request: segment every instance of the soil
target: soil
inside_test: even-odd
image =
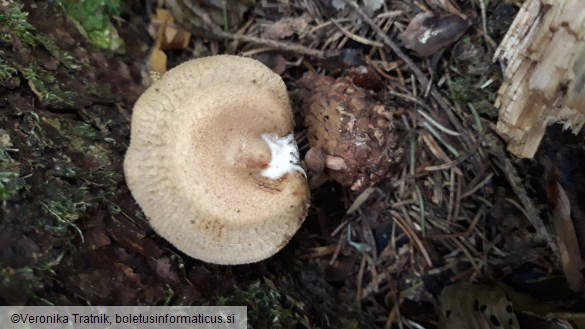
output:
[[[153,232],[125,185],[122,162],[129,140],[131,108],[143,89],[143,75],[150,39],[146,31],[147,14],[139,2],[128,3],[122,18],[129,20],[117,28],[127,47],[123,55],[94,47],[55,3],[48,1],[25,1],[0,8],[0,14],[5,22],[0,29],[5,38],[0,45],[1,63],[10,70],[0,83],[0,187],[0,305],[248,305],[250,324],[256,327],[293,326],[297,323],[340,327],[357,323],[358,315],[323,278],[322,270],[315,266],[308,267],[295,258],[296,243],[292,243],[275,257],[257,264],[229,267],[206,264],[183,255]],[[347,314],[341,317],[331,314]]]

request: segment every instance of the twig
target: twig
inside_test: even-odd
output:
[[[493,176],[493,172],[491,173],[490,173],[478,184],[474,186],[470,189],[462,194],[461,198],[465,198],[469,196],[486,184],[490,181]]]
[[[473,116],[476,123],[476,129],[478,132],[483,130],[483,126],[481,122],[481,119],[474,106],[470,103],[468,103],[468,106]]]
[[[365,271],[365,268],[367,260],[364,254],[361,261],[359,271],[356,280],[357,291],[356,296],[356,305],[358,309],[361,307],[361,303],[363,287],[363,279]]]
[[[421,225],[421,229],[422,239],[426,238],[426,227],[425,210],[425,206],[421,191],[418,185],[415,185],[415,189],[417,197],[419,204],[420,221]]]
[[[376,47],[380,48],[384,46],[383,44],[376,41],[373,41],[359,36],[353,33],[346,29],[337,21],[333,19],[330,21],[339,29],[340,29],[345,36],[357,42],[374,47]]]
[[[427,130],[449,150],[453,155],[457,157],[459,156],[459,152],[451,145],[444,140],[441,136],[429,123],[425,121],[422,126]]]
[[[447,210],[447,222],[451,222],[453,213],[455,198],[455,169],[458,169],[458,167],[452,167],[450,171],[449,180],[449,200]],[[458,175],[461,176],[463,175]]]
[[[452,161],[432,137],[432,134],[422,130],[421,135],[422,139],[431,153],[438,159],[446,163]],[[455,173],[459,175],[463,175],[463,172],[457,167],[453,167]]]
[[[452,219],[455,221],[459,220],[458,219],[459,213],[461,209],[461,202],[462,188],[464,177],[462,176],[456,176],[456,187],[455,202],[455,206]]]
[[[473,146],[469,149],[467,153],[449,163],[445,163],[440,165],[432,166],[428,166],[423,169],[426,171],[432,171],[448,169],[449,168],[459,164],[466,160],[468,158],[472,156],[480,146],[487,131],[485,128]]]
[[[282,51],[296,53],[320,59],[324,59],[338,54],[334,51],[326,52],[298,45],[262,38],[236,34],[224,31],[212,22],[209,15],[189,1],[183,1],[184,5],[196,16],[203,21],[206,26],[210,29],[210,33],[214,36],[221,39],[235,40],[241,42],[247,42],[267,46]]]
[[[484,215],[486,206],[482,205],[476,214],[473,218],[469,226],[465,231],[461,232],[452,233],[446,234],[438,234],[428,235],[427,238],[430,239],[445,239],[461,237],[467,238],[472,232],[475,228],[479,221],[483,216]]]
[[[435,120],[428,114],[421,110],[418,110],[418,113],[422,115],[426,120],[445,133],[452,136],[460,136],[461,134],[457,132],[451,130],[443,126]]]
[[[415,64],[409,56],[401,50],[399,46],[391,40],[387,34],[368,16],[364,12],[354,0],[344,0],[347,4],[351,6],[358,16],[374,30],[385,45],[389,47],[399,58],[403,60],[408,67],[413,71],[423,90],[426,90],[430,82],[424,73]],[[430,93],[438,104],[444,111],[452,125],[459,131],[465,131],[458,119],[454,115],[450,107],[446,101],[436,88],[435,86],[431,86]],[[468,146],[473,143],[466,135],[462,135],[463,140]]]
[[[391,211],[394,221],[402,230],[414,243],[421,253],[428,267],[431,268],[433,267],[433,264],[429,254],[421,240],[414,230],[408,223],[413,221],[402,218],[402,215],[396,211]],[[404,207],[402,210],[404,211]],[[409,214],[405,214],[406,216]]]
[[[472,266],[475,270],[476,273],[481,273],[481,268],[479,264],[478,265],[475,258],[462,242],[459,239],[462,237],[454,237],[450,239],[457,247],[466,257]]]
[[[485,2],[485,0],[479,0],[480,6],[482,23],[483,35],[485,40],[491,47],[495,49],[497,47],[497,43],[490,37],[487,28],[487,16],[486,14],[487,10]]]

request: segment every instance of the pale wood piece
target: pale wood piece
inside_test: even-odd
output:
[[[565,129],[570,129],[575,133],[581,129],[585,121],[585,0],[526,0],[504,39],[495,53],[494,60],[500,60],[507,65],[505,72],[505,80],[499,90],[495,106],[500,109],[497,132],[508,141],[508,150],[515,155],[527,158],[533,157],[544,135],[546,126],[553,123],[562,123]]]

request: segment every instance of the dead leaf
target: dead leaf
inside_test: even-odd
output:
[[[353,83],[362,88],[370,90],[378,91],[382,89],[385,85],[381,78],[375,70],[370,66],[362,65],[362,66],[351,68],[346,71],[346,74],[352,78]]]
[[[109,237],[116,241],[127,249],[131,251],[139,253],[146,257],[158,257],[162,255],[163,251],[158,246],[156,242],[146,236],[146,233],[128,220],[124,218],[117,219],[113,217],[107,222],[106,232]]]
[[[440,319],[439,328],[446,329],[466,329],[470,328],[483,329],[513,329],[520,328],[511,302],[506,296],[503,290],[497,287],[492,287],[484,285],[477,285],[470,283],[459,283],[444,288],[439,299],[441,305],[439,317]]]
[[[367,11],[369,11],[373,12],[381,8],[384,3],[384,0],[363,0],[363,8],[364,6]],[[331,6],[337,10],[341,10],[345,8],[347,4],[345,0],[332,0],[331,2]]]
[[[577,313],[568,312],[561,306],[554,302],[548,301],[541,301],[528,294],[515,289],[499,282],[498,286],[503,289],[514,305],[515,310],[520,318],[520,322],[523,327],[530,328],[557,329],[568,329],[581,328],[585,329],[585,327],[579,325],[578,319],[583,319],[583,313]],[[571,320],[575,326],[571,325],[568,320]]]
[[[106,233],[102,225],[98,227],[92,228],[84,232],[84,249],[89,250],[94,250],[110,244],[111,240]]]
[[[153,37],[158,38],[159,36],[159,31],[162,30],[161,49],[165,50],[176,49],[184,49],[187,47],[190,40],[190,33],[181,28],[175,24],[175,20],[171,13],[167,10],[158,8],[156,11],[156,15],[152,18],[149,31]]]
[[[289,37],[294,34],[301,35],[308,26],[309,15],[303,15],[295,18],[284,18],[272,24],[266,29],[262,35],[264,38],[276,40],[277,39],[281,39]]]
[[[336,9],[337,10],[341,10],[345,8],[347,4],[345,1],[346,0],[332,0],[331,3],[332,7]]]
[[[193,13],[193,8],[207,14],[212,23],[225,29],[230,30],[238,26],[242,23],[245,14],[255,2],[255,0],[232,0],[228,1],[224,0],[164,0],[165,6],[170,10],[177,21],[191,32],[197,35],[208,36],[208,27],[198,16]]]
[[[154,47],[152,51],[150,57],[149,61],[150,65],[150,70],[159,74],[163,74],[166,72],[167,68],[167,55],[159,48]]]
[[[581,270],[584,264],[580,250],[578,241],[571,215],[571,205],[568,197],[564,189],[554,178],[548,178],[548,198],[553,208],[553,221],[563,269],[569,288],[574,291],[583,291],[584,285],[583,277]]]
[[[274,72],[279,75],[282,75],[286,69],[286,61],[284,57],[280,53],[274,52],[265,52],[252,56],[257,60],[261,62],[268,67]]]
[[[384,4],[384,0],[364,0],[363,2],[365,7],[371,11],[373,12],[381,8],[382,8],[383,4]]]
[[[459,16],[455,14],[441,16],[430,11],[428,12],[422,12],[416,15],[411,21],[405,31],[400,34],[400,38],[403,42],[405,47],[414,51],[420,56],[429,56],[450,45],[459,39],[465,32],[470,25],[470,23]]]
[[[151,23],[149,27],[149,33],[155,38],[155,42],[152,48],[149,60],[151,71],[161,74],[165,73],[167,69],[167,56],[164,50],[179,49],[183,49],[187,48],[189,43],[191,34],[179,27],[174,22],[174,18],[168,10],[158,8],[156,11],[156,15],[151,19]]]
[[[169,258],[165,256],[158,258],[148,258],[148,262],[151,267],[159,277],[163,280],[175,284],[180,282],[178,275],[173,267]]]

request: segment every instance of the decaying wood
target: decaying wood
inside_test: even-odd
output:
[[[546,126],[553,123],[560,123],[574,132],[579,131],[585,122],[585,92],[584,88],[585,78],[585,2],[581,0],[528,0],[524,4],[495,54],[494,58],[507,62],[505,80],[500,89],[495,105],[500,108],[499,120],[497,126],[498,133],[508,140],[508,150],[516,155],[529,158],[533,157],[544,134]]]

